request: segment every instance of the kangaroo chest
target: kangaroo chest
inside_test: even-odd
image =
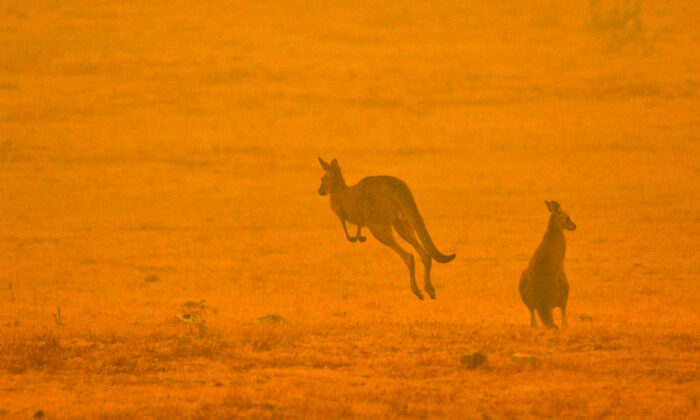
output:
[[[348,193],[336,196],[331,195],[331,207],[334,212],[339,218],[344,219],[353,224],[358,225],[364,225],[364,217],[362,207],[362,200],[356,194]]]
[[[566,247],[563,237],[556,237],[554,238],[546,237],[540,245],[533,256],[530,263],[530,268],[538,277],[545,278],[553,277],[558,278],[563,269],[564,259]]]

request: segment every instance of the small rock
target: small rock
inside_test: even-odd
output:
[[[483,353],[479,352],[473,352],[475,353],[466,354],[461,357],[461,365],[468,369],[475,369],[481,366],[488,366],[488,359]]]
[[[585,321],[592,322],[593,320],[594,319],[590,316],[582,313],[580,316],[581,321]]]
[[[183,308],[190,310],[203,310],[205,307],[205,300],[203,299],[198,302],[192,301],[188,301],[183,304]]]
[[[160,281],[160,278],[156,275],[152,274],[145,277],[144,281],[148,283],[151,283]]]
[[[175,319],[187,324],[204,324],[205,320],[201,319],[198,313],[183,313],[181,314],[177,314],[175,315]]]
[[[39,410],[35,412],[33,417],[38,419],[39,418],[43,418],[44,416],[44,412],[43,410]]]
[[[182,314],[176,314],[175,317],[178,320],[186,323],[190,323],[195,322],[198,318],[198,317],[192,314],[188,313],[184,313]]]
[[[267,314],[269,315],[262,316],[254,319],[249,322],[252,324],[282,324],[287,322],[282,316],[275,314]]]
[[[523,364],[528,364],[533,365],[535,364],[537,360],[533,355],[522,353],[515,353],[511,355],[511,357],[513,362]]]

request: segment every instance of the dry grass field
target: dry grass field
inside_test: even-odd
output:
[[[94,419],[327,418],[454,418],[458,419],[599,418],[698,418],[700,411],[700,34],[698,2],[636,1],[324,1],[127,1],[117,2],[0,0],[0,418]],[[322,172],[316,156],[338,159],[349,184],[369,175],[391,174],[408,182],[438,249],[458,256],[452,263],[432,265],[437,300],[418,301],[411,291],[403,261],[369,235],[366,243],[348,243],[326,197],[317,194]],[[530,330],[529,315],[518,294],[518,279],[547,226],[545,199],[560,201],[579,228],[568,233],[569,329]],[[460,360],[475,350],[487,355],[488,364],[470,370]],[[250,322],[268,314],[280,315],[285,322]]]

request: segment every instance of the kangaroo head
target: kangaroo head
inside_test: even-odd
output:
[[[573,222],[568,214],[562,210],[560,204],[555,201],[549,201],[545,200],[545,204],[552,215],[550,219],[552,221],[558,226],[562,229],[565,229],[571,231],[575,230],[576,226]]]
[[[333,159],[330,164],[326,162],[319,157],[319,161],[321,165],[325,172],[321,180],[321,184],[318,190],[318,193],[323,196],[329,194],[333,186],[343,182],[343,180],[340,169],[339,165],[336,159]]]

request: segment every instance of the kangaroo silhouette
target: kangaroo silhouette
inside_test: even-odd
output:
[[[561,210],[560,204],[555,201],[544,201],[551,214],[549,220],[547,229],[541,242],[533,255],[527,268],[521,275],[519,286],[521,298],[530,311],[532,329],[537,327],[535,312],[536,311],[545,327],[556,328],[553,319],[553,308],[560,307],[562,315],[562,327],[567,327],[566,308],[569,292],[569,284],[564,269],[564,261],[566,249],[564,230],[574,231],[576,227],[567,213]]]
[[[416,284],[414,255],[404,250],[397,242],[393,234],[394,230],[417,251],[425,267],[424,282],[424,289],[432,299],[435,299],[435,291],[430,279],[431,263],[433,259],[440,263],[446,263],[455,259],[455,254],[445,256],[437,249],[429,234],[409,188],[404,181],[392,176],[373,176],[364,178],[352,186],[347,186],[341,172],[340,166],[335,158],[329,163],[318,157],[324,172],[318,192],[321,195],[330,195],[331,208],[339,218],[348,241],[353,242],[365,242],[366,238],[361,233],[362,227],[366,226],[376,239],[396,252],[408,266],[412,291],[420,300],[424,299],[423,294]],[[352,237],[348,232],[346,221],[357,226],[356,234]]]

